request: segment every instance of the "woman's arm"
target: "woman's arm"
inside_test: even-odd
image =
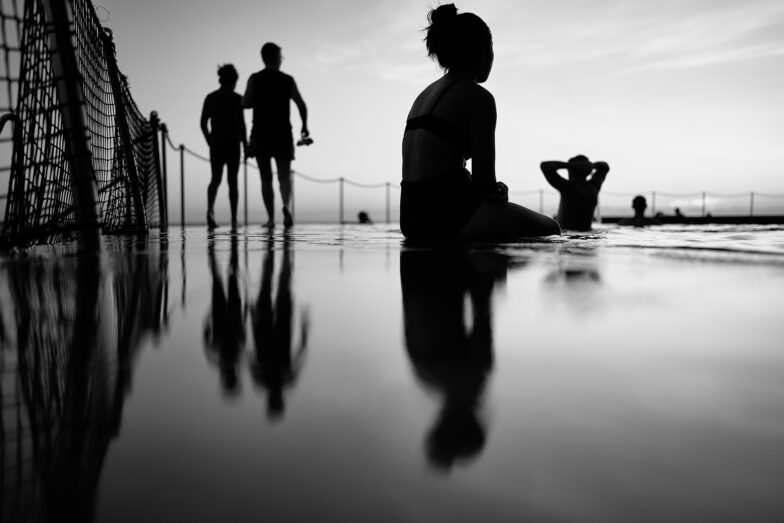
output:
[[[470,109],[468,125],[470,150],[472,157],[472,178],[473,184],[477,191],[494,195],[496,191],[495,150],[495,133],[497,118],[497,112],[494,98],[489,91],[477,85],[470,99],[466,101]]]

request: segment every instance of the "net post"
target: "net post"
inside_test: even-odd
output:
[[[656,191],[652,191],[652,204],[651,209],[652,215],[656,216]]]
[[[167,204],[166,200],[167,196],[165,190],[165,185],[163,179],[163,173],[161,157],[158,141],[158,132],[161,125],[157,111],[152,111],[149,118],[151,129],[150,134],[152,141],[154,152],[154,156],[156,176],[156,181],[159,197],[160,229],[165,231],[168,227]]]
[[[539,213],[542,214],[543,214],[543,191],[541,188],[539,191]]]
[[[701,216],[704,218],[706,215],[706,193],[704,190],[702,193],[702,205]]]
[[[103,35],[103,41],[105,53],[115,107],[115,114],[116,126],[119,132],[122,155],[125,160],[136,220],[133,227],[139,232],[147,232],[147,224],[145,204],[143,199],[129,126],[128,124],[123,93],[123,85],[117,65],[113,38],[111,30],[105,29]]]
[[[163,192],[166,208],[166,227],[168,227],[168,172],[167,153],[168,129],[165,123],[161,123],[159,128],[161,135],[160,149],[161,151]]]
[[[750,217],[754,215],[754,191],[750,191],[750,198],[749,215]]]
[[[180,186],[181,190],[180,192],[181,214],[181,228],[184,229],[185,227],[185,207],[184,184],[184,156],[185,148],[184,144],[179,144],[180,162]]]
[[[98,198],[92,159],[87,143],[88,138],[83,109],[84,99],[76,57],[72,42],[72,34],[69,15],[66,2],[55,0],[42,0],[46,22],[53,28],[50,38],[50,47],[49,51],[62,117],[66,154],[69,165],[71,184],[74,190],[74,207],[79,249],[86,251],[98,251],[100,247],[100,239],[101,227],[98,210]]]

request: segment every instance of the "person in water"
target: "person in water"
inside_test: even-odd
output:
[[[444,4],[428,13],[429,24],[425,41],[429,56],[436,59],[446,74],[425,88],[415,101],[409,113],[402,142],[402,175],[400,209],[401,231],[407,239],[422,240],[507,241],[522,237],[560,234],[559,224],[550,218],[508,201],[508,189],[495,178],[495,131],[497,115],[494,97],[481,84],[487,80],[492,68],[494,57],[491,32],[485,22],[473,13],[458,13],[454,4]],[[471,173],[466,168],[467,159],[473,160]]]
[[[566,162],[558,161],[546,161],[541,163],[541,169],[548,183],[560,192],[560,202],[557,219],[562,228],[579,231],[590,231],[599,192],[609,170],[608,163],[600,161],[591,163],[586,156],[578,155]],[[565,169],[568,174],[568,180],[557,173],[559,169]]]
[[[635,216],[631,218],[626,218],[619,220],[618,224],[624,226],[643,227],[647,225],[661,225],[661,221],[655,218],[649,218],[644,216],[647,206],[647,202],[644,196],[638,195],[632,199],[632,207],[635,213]]]

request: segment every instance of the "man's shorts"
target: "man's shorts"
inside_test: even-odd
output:
[[[260,135],[252,133],[250,146],[254,153],[254,155],[257,159],[270,158],[274,158],[280,160],[294,160],[294,142],[291,130],[284,132],[280,132],[272,134],[266,134]]]

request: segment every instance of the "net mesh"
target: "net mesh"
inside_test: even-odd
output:
[[[104,233],[140,231],[163,224],[160,167],[157,144],[157,124],[144,117],[131,96],[127,81],[117,68],[111,35],[101,24],[92,4],[86,0],[67,1],[68,28],[76,61],[76,71],[63,70],[64,78],[57,77],[54,64],[64,51],[56,48],[54,35],[56,23],[49,23],[44,0],[25,0],[23,13],[20,0],[1,0],[3,70],[0,74],[3,114],[14,112],[18,118],[20,143],[13,147],[13,133],[8,124],[2,133],[3,158],[0,162],[0,187],[9,187],[2,199],[5,206],[1,242],[4,247],[56,241],[71,237],[81,215],[75,194],[69,145],[73,132],[64,125],[63,109],[69,103],[78,103],[86,132],[83,139],[90,156],[91,178],[97,195],[97,213]],[[66,102],[60,99],[58,87],[63,81],[77,85],[80,100]]]

